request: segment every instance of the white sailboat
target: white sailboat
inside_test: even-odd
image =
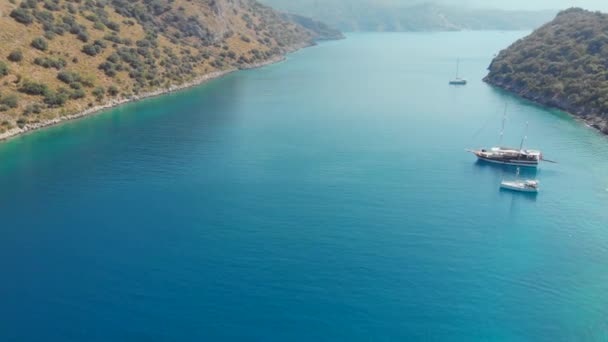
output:
[[[502,180],[501,184],[501,188],[503,189],[521,192],[532,193],[538,193],[539,189],[539,180],[523,179],[519,178],[520,173],[520,169],[518,166],[516,174],[516,180]]]
[[[499,145],[495,147],[478,149],[469,149],[468,151],[476,155],[478,159],[486,162],[500,164],[527,167],[537,167],[541,160],[552,162],[544,159],[541,151],[532,149],[524,149],[524,145],[527,139],[528,123],[526,123],[526,129],[519,148],[513,147],[501,147],[504,134],[507,109],[506,104],[500,135]]]
[[[467,84],[467,80],[460,77],[459,74],[459,58],[457,61],[457,68],[456,75],[455,79],[454,79],[449,82],[450,85],[465,85]]]

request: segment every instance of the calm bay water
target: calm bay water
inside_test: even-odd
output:
[[[559,112],[547,110],[493,89],[480,81],[493,55],[526,33],[469,32],[421,34],[352,34],[345,41],[331,42],[293,54],[287,62],[230,76],[187,91],[124,106],[101,115],[37,132],[0,144],[0,339],[4,341],[187,341],[220,340],[333,341],[460,340],[607,340],[608,334],[608,139]],[[518,146],[526,122],[530,123],[528,147],[543,149],[545,156],[561,163],[543,165],[536,174],[543,188],[537,197],[498,191],[499,181],[513,171],[479,164],[463,149],[497,144],[504,102],[510,103],[505,143]],[[455,57],[461,57],[461,74],[471,81],[465,88],[446,85],[455,72]]]

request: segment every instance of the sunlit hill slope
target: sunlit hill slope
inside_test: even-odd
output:
[[[0,132],[79,112],[116,99],[124,99],[155,90],[183,84],[203,75],[217,71],[251,67],[275,59],[292,50],[313,44],[316,39],[340,37],[340,33],[320,23],[280,13],[253,0],[6,0],[0,3]]]

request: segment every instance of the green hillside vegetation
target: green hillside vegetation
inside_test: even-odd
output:
[[[72,114],[120,98],[127,98],[155,90],[183,84],[211,72],[237,68],[247,68],[280,56],[295,49],[310,45],[318,38],[339,37],[339,33],[318,23],[304,27],[288,17],[252,0],[6,0],[0,3],[0,133],[12,128]]]
[[[591,12],[576,8],[560,12],[553,21],[543,26],[527,37],[518,41],[502,52],[494,59],[489,68],[489,75],[484,79],[489,83],[511,91],[536,102],[558,108],[584,118],[588,123],[608,134],[608,15],[597,12]]]

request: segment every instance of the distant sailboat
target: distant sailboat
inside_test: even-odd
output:
[[[456,78],[450,81],[449,84],[452,85],[466,85],[467,83],[466,79],[461,78],[459,75],[459,60],[458,58],[457,63]]]

